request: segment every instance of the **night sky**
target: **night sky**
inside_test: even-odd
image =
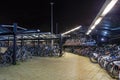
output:
[[[56,23],[58,27],[58,32],[61,33],[65,31],[78,26],[81,25],[84,27],[88,28],[90,24],[91,24],[93,20],[96,16],[102,6],[105,1],[106,0],[41,0],[37,1],[33,0],[25,1],[17,1],[19,0],[14,1],[8,0],[10,1],[0,1],[0,24],[13,24],[15,22],[20,26],[31,29],[39,29],[43,32],[50,32],[50,3],[51,1],[54,2],[54,31],[55,33]]]

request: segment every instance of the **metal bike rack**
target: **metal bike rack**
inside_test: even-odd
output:
[[[41,39],[42,40],[47,40],[45,41],[49,40],[47,41],[52,40],[59,40],[60,54],[61,57],[62,55],[62,36],[60,35],[51,34],[50,32],[40,32],[40,30],[29,30],[25,28],[18,26],[17,23],[13,23],[13,25],[0,25],[1,26],[0,29],[2,29],[0,33],[0,37],[1,37],[0,41],[8,41],[8,47],[11,40],[12,42],[13,40],[13,54],[12,58],[13,58],[12,64],[15,65],[16,65],[16,57],[17,45],[17,41],[20,40],[21,42],[21,48],[23,46],[24,40],[37,40],[38,46]],[[10,30],[11,27],[12,30]]]

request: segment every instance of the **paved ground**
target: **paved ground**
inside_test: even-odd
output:
[[[35,57],[32,59],[26,62],[20,63],[19,65],[4,67],[0,67],[0,80],[113,80],[106,72],[105,70],[101,69],[99,65],[97,64],[92,64],[89,60],[88,58],[76,55],[70,53],[66,53],[63,57],[59,58],[53,58],[49,57],[45,58],[46,57]]]

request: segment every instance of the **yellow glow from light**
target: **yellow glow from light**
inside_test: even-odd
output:
[[[95,26],[99,24],[101,22],[102,18],[103,17],[99,17],[95,22],[94,26],[95,24]]]
[[[98,18],[90,29],[91,30],[87,30],[89,31],[85,34],[89,35],[96,26],[100,23],[103,18],[114,6],[117,2],[119,0],[111,0],[111,1],[106,7],[103,11],[99,16],[103,16]]]
[[[90,34],[92,30],[91,29],[85,34],[88,35]]]
[[[95,22],[93,26],[91,27],[91,31],[92,30],[101,22],[102,18],[103,17],[99,17]]]
[[[101,15],[101,16],[105,16],[114,6],[117,2],[119,0],[112,0],[107,6],[104,10],[102,14]]]
[[[94,25],[90,28],[93,30],[96,26]]]
[[[88,31],[86,34],[87,35],[89,35]]]
[[[69,33],[79,29],[82,27],[80,26],[77,27],[68,31],[64,33],[62,33],[62,36]]]

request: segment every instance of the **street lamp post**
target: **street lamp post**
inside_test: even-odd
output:
[[[53,2],[49,3],[51,4],[51,34],[53,34],[53,7],[54,3]],[[51,46],[53,46],[53,40],[51,40]]]
[[[53,7],[54,3],[53,2],[49,3],[51,4],[51,32],[53,35]]]

